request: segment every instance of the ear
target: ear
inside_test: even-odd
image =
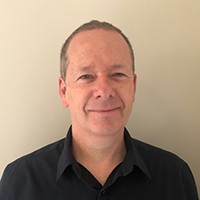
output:
[[[133,90],[134,88],[133,95],[133,103],[135,100],[136,88],[137,76],[134,72],[133,79],[133,83],[134,87]]]
[[[67,87],[65,82],[60,76],[59,81],[59,94],[63,105],[66,109],[69,105],[68,106],[67,94]]]

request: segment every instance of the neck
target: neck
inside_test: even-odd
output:
[[[121,131],[115,134],[109,135],[102,135],[102,136],[90,133],[83,133],[83,131],[79,132],[79,133],[73,130],[73,134],[72,147],[73,153],[77,161],[78,162],[88,169],[99,182],[103,185],[108,177],[112,171],[118,164],[122,162],[126,154],[126,149],[124,139],[124,130]]]

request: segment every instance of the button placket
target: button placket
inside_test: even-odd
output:
[[[99,192],[97,200],[108,200],[107,192],[103,187]]]
[[[101,192],[100,191],[101,196],[105,196],[106,192],[104,188]]]

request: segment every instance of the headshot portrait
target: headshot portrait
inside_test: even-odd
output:
[[[200,85],[198,80],[200,43],[199,38],[200,29],[198,25],[196,16],[200,17],[198,10],[199,2],[184,2],[180,10],[179,1],[172,3],[166,1],[160,2],[154,0],[154,4],[147,2],[127,2],[120,1],[112,8],[112,2],[90,2],[91,4],[71,1],[60,4],[51,2],[47,7],[46,1],[38,4],[33,1],[25,4],[20,3],[14,5],[10,9],[10,2],[5,2],[2,7],[3,25],[3,32],[1,52],[2,57],[1,84],[2,97],[1,118],[2,124],[1,131],[1,157],[0,200],[59,200],[63,199],[76,200],[92,200],[96,199],[115,200],[166,200],[199,200],[198,193],[200,181],[199,170],[200,163],[198,158],[200,134],[199,113],[199,93]]]

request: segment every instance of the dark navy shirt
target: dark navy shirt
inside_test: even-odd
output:
[[[122,163],[115,168],[108,178],[104,186],[101,185],[87,169],[83,166],[76,162],[71,150],[72,134],[70,127],[66,138],[45,147],[21,158],[8,165],[3,174],[0,184],[0,200],[198,200],[197,192],[194,180],[191,172],[187,164],[180,158],[173,154],[131,138],[127,130],[124,130],[124,137],[127,150],[127,154]]]

